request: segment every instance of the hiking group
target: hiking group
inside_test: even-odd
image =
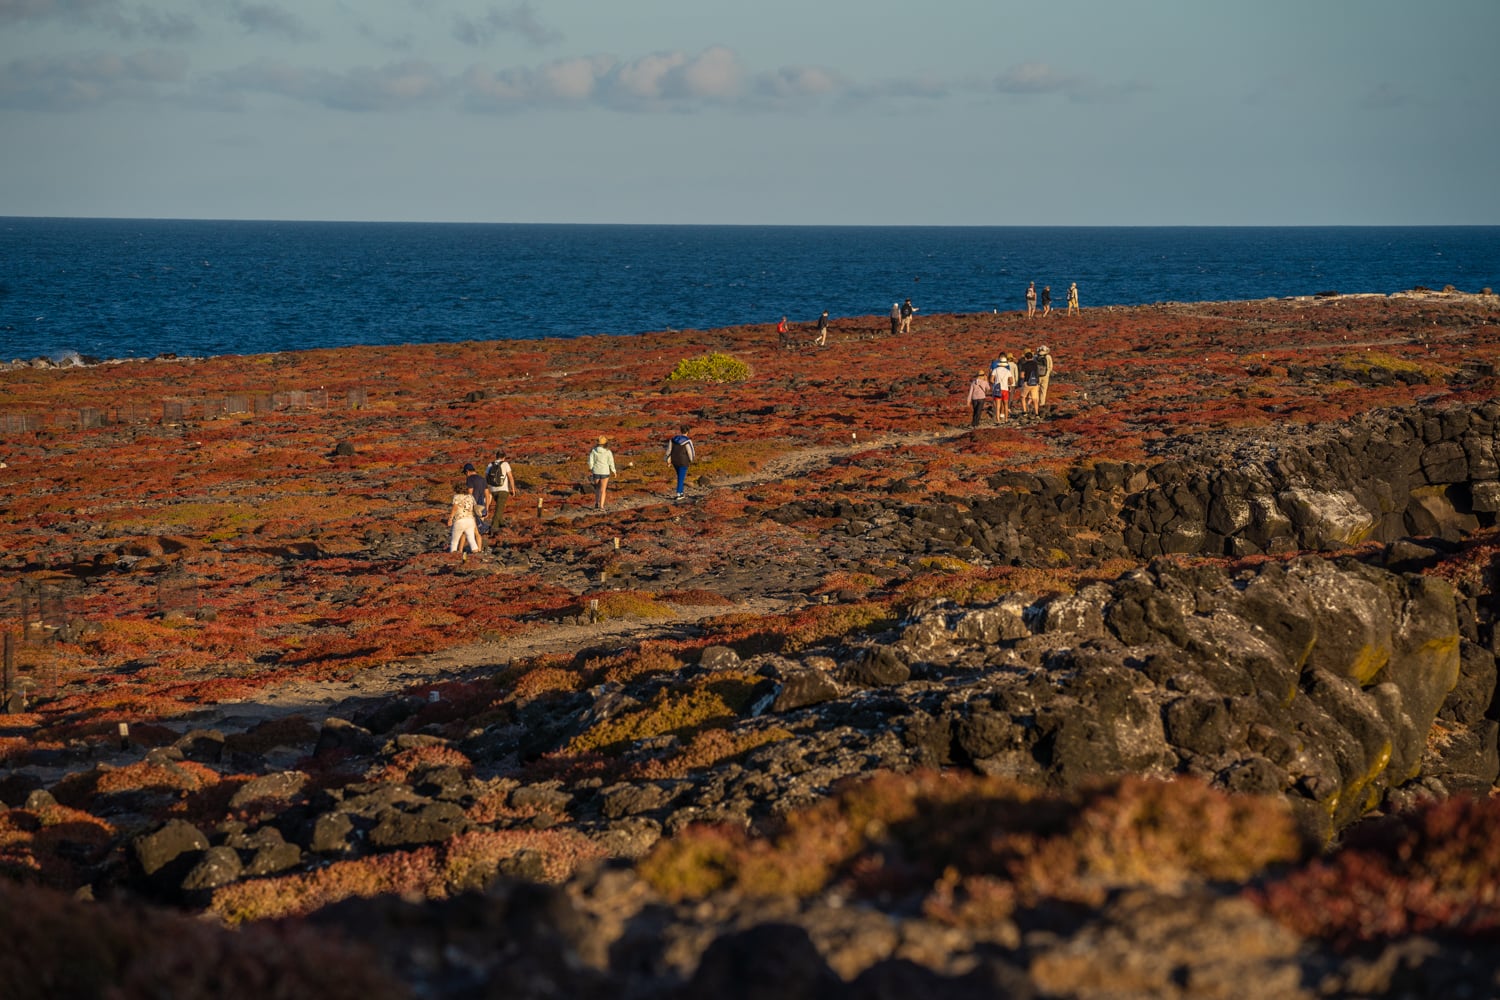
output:
[[[1009,352],[1002,352],[971,380],[966,397],[971,413],[971,428],[978,428],[986,412],[991,412],[995,425],[1009,421],[1013,415],[1020,419],[1038,419],[1048,404],[1048,391],[1055,361],[1049,347],[1044,343],[1034,351],[1024,351],[1016,361]],[[1027,319],[1037,316],[1038,294],[1033,280],[1029,282],[1024,298]],[[1081,315],[1077,284],[1071,281],[1067,294],[1067,316]],[[1044,286],[1040,294],[1041,316],[1048,317],[1051,312],[1051,286]],[[1019,413],[1013,413],[1012,402],[1019,402]]]
[[[464,479],[454,486],[446,522],[450,530],[448,552],[460,555],[460,561],[467,562],[470,553],[479,554],[497,549],[493,538],[485,546],[485,535],[495,536],[505,524],[505,512],[509,501],[519,492],[514,473],[504,449],[499,448],[481,476],[473,463],[465,463],[462,468]],[[605,510],[610,480],[619,474],[608,436],[601,435],[585,457],[593,493],[591,509]],[[688,469],[698,459],[688,426],[683,426],[667,440],[665,458],[675,475],[675,501],[686,499],[686,477]]]
[[[602,435],[588,454],[587,463],[591,480],[595,491],[593,508],[600,511],[605,510],[609,481],[618,474],[613,452],[608,447],[609,439]],[[685,499],[686,476],[688,468],[696,461],[695,449],[688,426],[682,426],[678,433],[669,438],[666,445],[665,460],[674,471],[676,480],[674,499],[680,501]]]
[[[991,412],[995,424],[1017,419],[1038,418],[1048,403],[1048,391],[1054,359],[1048,346],[1044,344],[1014,360],[1004,351],[971,381],[967,398],[971,408],[971,428],[978,428],[986,411]],[[448,549],[466,561],[470,552],[477,554],[484,552],[483,536],[496,534],[504,522],[506,506],[518,489],[504,449],[499,448],[481,476],[472,462],[463,465],[464,480],[455,486],[446,523],[451,529]],[[619,474],[608,436],[601,435],[585,457],[593,493],[591,509],[605,511],[610,480]],[[665,460],[675,475],[674,501],[685,500],[687,470],[698,459],[688,426],[684,426],[666,442]],[[891,334],[909,334],[916,308],[909,298],[892,305],[890,314]],[[826,346],[829,329],[829,314],[825,309],[817,319],[815,345]],[[1025,298],[1028,319],[1035,315],[1038,296],[1033,282],[1029,284]],[[1067,311],[1070,316],[1079,312],[1077,287],[1075,282],[1068,289]],[[776,326],[783,346],[790,346],[788,324],[784,315]],[[1049,316],[1051,309],[1050,285],[1041,292],[1042,316]],[[1019,414],[1012,414],[1012,396],[1018,393]]]
[[[446,523],[451,529],[448,551],[461,554],[461,561],[467,561],[470,552],[478,554],[484,550],[483,535],[496,533],[504,524],[504,513],[509,500],[518,490],[504,449],[497,449],[484,474],[480,475],[472,462],[463,465],[464,480],[455,486]]]
[[[1019,418],[1040,418],[1042,409],[1047,406],[1048,391],[1053,370],[1053,355],[1045,343],[1033,351],[1028,350],[1021,354],[1019,362],[1012,359],[1009,352],[1001,352],[990,364],[989,369],[976,374],[970,384],[967,397],[971,410],[971,428],[978,428],[985,413],[992,408],[994,424],[999,424],[1011,420],[1013,395],[1019,393]]]

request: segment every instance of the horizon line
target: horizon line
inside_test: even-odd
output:
[[[739,222],[629,222],[445,220],[332,219],[247,217],[167,216],[0,214],[0,220],[58,221],[254,223],[338,225],[410,225],[580,227],[732,228],[783,229],[1189,229],[1476,229],[1500,227],[1500,223],[1142,223],[1119,224],[1097,223],[1046,224],[1024,223],[781,223]]]

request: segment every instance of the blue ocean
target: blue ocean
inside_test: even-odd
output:
[[[1450,285],[1467,292],[1500,285],[1500,227],[1097,228],[672,226],[346,223],[71,219],[0,217],[0,360],[78,355],[98,358],[262,353],[319,347],[621,334],[814,319],[825,308],[833,317],[887,313],[892,302],[909,296],[924,314],[1021,309],[1027,281],[1051,286],[1055,303],[1063,304],[1069,282],[1078,282],[1082,306],[1392,291]]]

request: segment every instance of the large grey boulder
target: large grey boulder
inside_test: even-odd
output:
[[[1389,792],[1420,776],[1434,722],[1444,706],[1475,736],[1456,750],[1450,770],[1483,781],[1495,732],[1479,724],[1495,689],[1494,658],[1471,643],[1468,672],[1464,671],[1455,592],[1441,579],[1397,573],[1350,559],[1301,558],[1229,574],[1217,567],[1159,560],[1114,580],[1039,602],[1027,617],[1038,626],[1034,634],[1007,641],[994,630],[954,627],[984,612],[933,606],[906,622],[931,658],[922,675],[929,680],[982,670],[983,686],[925,690],[905,727],[916,756],[931,763],[966,762],[983,772],[1063,787],[1118,773],[1195,773],[1226,788],[1283,794],[1295,800],[1308,832],[1325,837],[1379,805]],[[1450,696],[1467,677],[1461,697]]]

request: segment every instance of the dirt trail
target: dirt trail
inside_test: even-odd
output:
[[[793,606],[791,602],[774,598],[753,598],[730,605],[701,608],[676,608],[674,617],[661,619],[615,619],[589,624],[558,623],[543,625],[500,640],[471,643],[361,671],[347,680],[295,680],[260,691],[252,700],[223,702],[196,714],[191,721],[194,726],[212,726],[226,732],[246,729],[261,721],[299,713],[317,719],[332,715],[344,716],[377,699],[393,697],[413,687],[497,671],[511,661],[594,646],[621,648],[652,638],[673,635],[703,619],[731,613],[776,614]],[[884,434],[846,445],[809,447],[776,457],[754,473],[717,479],[711,489],[734,488],[801,476],[841,458],[866,451],[887,449],[919,442],[950,439],[969,432],[964,425],[917,432]],[[613,510],[674,503],[671,494],[639,493],[608,505]],[[553,515],[569,519],[589,516],[593,510],[573,508]]]
[[[709,490],[761,484],[801,476],[816,469],[827,467],[835,459],[868,451],[889,449],[909,444],[950,439],[968,433],[970,429],[964,424],[914,432],[881,434],[864,440],[856,440],[847,445],[818,446],[797,450],[771,459],[760,469],[752,473],[715,479]],[[667,474],[664,470],[661,476],[664,492],[654,493],[649,485],[631,484],[632,495],[616,501],[612,492],[607,500],[607,510],[631,509],[658,504],[669,504],[674,502]],[[595,512],[590,506],[565,510],[556,516],[570,519],[589,516]]]
[[[675,607],[673,617],[652,619],[623,618],[583,624],[552,623],[498,640],[476,642],[363,670],[348,680],[294,680],[261,690],[253,699],[221,702],[191,718],[193,727],[214,727],[224,732],[243,731],[260,722],[300,713],[317,722],[328,716],[346,717],[362,706],[398,695],[414,687],[488,675],[506,667],[510,662],[553,653],[571,653],[583,648],[622,649],[648,639],[675,636],[704,619],[729,614],[776,614],[794,605],[784,600],[763,598],[710,607]]]
[[[294,680],[262,690],[249,700],[220,702],[182,721],[194,727],[213,727],[225,732],[243,731],[262,721],[301,713],[317,721],[328,716],[346,717],[361,707],[419,686],[482,675],[502,668],[511,661],[594,646],[620,649],[647,639],[676,635],[703,619],[732,613],[775,614],[794,606],[792,602],[768,597],[752,598],[729,605],[700,608],[675,608],[674,617],[659,619],[612,619],[590,624],[550,623],[498,640],[471,643],[367,669],[346,680]],[[916,432],[884,434],[845,445],[809,447],[778,456],[753,473],[717,479],[711,489],[735,488],[805,475],[845,456],[926,441],[951,439],[969,431],[963,425]],[[673,503],[671,493],[655,494],[641,491],[609,504],[610,511]],[[590,507],[575,507],[552,514],[569,520],[594,514]]]

